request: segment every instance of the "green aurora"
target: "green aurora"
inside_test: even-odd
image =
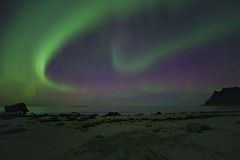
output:
[[[45,99],[37,96],[47,94],[69,93],[71,95],[75,93],[81,95],[88,92],[89,88],[84,85],[73,86],[73,85],[54,81],[46,75],[46,70],[51,62],[58,54],[64,46],[78,37],[84,36],[99,26],[103,25],[107,22],[119,17],[130,17],[161,6],[165,7],[168,14],[174,16],[178,10],[186,10],[194,4],[194,0],[120,0],[122,1],[114,0],[84,0],[80,1],[72,0],[44,0],[40,1],[34,0],[28,0],[24,1],[17,1],[11,6],[1,34],[0,47],[0,72],[1,76],[0,81],[0,87],[4,92],[0,96],[5,102],[17,102],[23,100],[33,104],[36,100],[41,101]],[[188,32],[178,33],[177,37],[170,38],[162,44],[160,40],[150,48],[146,48],[142,51],[141,56],[134,56],[133,60],[129,60],[123,53],[125,49],[121,49],[121,43],[112,43],[112,64],[115,71],[122,75],[129,74],[135,74],[143,72],[159,61],[164,61],[165,57],[181,53],[181,51],[198,44],[205,43],[215,40],[230,34],[238,33],[240,26],[239,18],[240,14],[238,6],[231,5],[231,7],[222,8],[218,7],[206,13],[206,18],[199,23],[191,27]],[[50,97],[46,102],[51,101]],[[157,87],[161,89],[161,85]]]

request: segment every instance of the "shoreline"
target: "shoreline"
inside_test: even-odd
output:
[[[240,107],[230,107],[222,106],[224,107],[208,106],[169,106],[171,107],[163,106],[151,106],[131,107],[120,107],[114,108],[105,106],[99,107],[87,106],[89,107],[33,107],[29,106],[28,109],[31,111],[27,113],[40,114],[55,114],[53,115],[62,114],[70,114],[73,112],[77,112],[83,114],[96,114],[103,115],[108,113],[109,112],[117,112],[121,114],[128,115],[126,114],[133,115],[138,113],[147,114],[145,115],[153,114],[158,112],[165,113],[175,113],[196,112],[240,112]],[[0,114],[4,112],[4,107],[0,107]],[[181,109],[184,108],[186,109]]]

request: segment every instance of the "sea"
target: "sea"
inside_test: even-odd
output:
[[[77,112],[81,114],[96,114],[94,113],[100,114],[104,114],[110,112],[118,112],[122,114],[134,114],[138,113],[149,114],[153,114],[157,112],[166,113],[170,113],[191,112],[214,112],[235,111],[240,111],[240,107],[224,107],[204,106],[113,106],[115,107],[109,106],[28,106],[28,108],[30,112],[28,113],[43,114],[59,114],[63,113],[67,114],[68,113]],[[0,112],[4,112],[4,107],[0,107]]]

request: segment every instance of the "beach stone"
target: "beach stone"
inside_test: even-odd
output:
[[[162,115],[162,113],[161,112],[157,112],[157,113],[154,114],[156,115]]]
[[[52,118],[44,119],[43,119],[38,120],[42,123],[55,122],[61,122],[61,120],[57,117],[50,117]]]
[[[0,132],[0,135],[10,135],[19,133],[27,131],[27,129],[23,128],[15,128],[13,129],[5,130]]]
[[[191,123],[193,122],[186,124],[186,131],[190,132],[201,133],[204,131],[209,130],[210,130],[210,127],[209,126],[197,123]]]
[[[10,127],[8,126],[10,125],[4,124],[0,124],[0,128]]]
[[[95,118],[99,115],[97,114],[93,114],[91,115],[83,116],[82,118],[77,121],[84,121],[92,119],[97,119]]]
[[[150,124],[147,124],[144,126],[148,128],[151,127],[153,126]]]
[[[60,117],[68,117],[68,114],[59,114]]]
[[[41,116],[36,114],[32,114],[31,116],[30,114],[28,120],[37,120],[41,118]]]
[[[65,120],[68,121],[74,121],[79,120],[77,118],[73,117],[69,117]]]
[[[83,125],[82,128],[87,128],[94,127],[98,124],[96,123],[87,123]]]
[[[152,132],[158,133],[158,131],[159,133],[161,129],[159,128],[154,128],[156,129],[152,129]]]
[[[56,123],[56,126],[63,126],[65,124],[63,123]]]
[[[95,138],[98,139],[104,139],[105,137],[101,135],[96,135]]]
[[[34,121],[28,121],[25,123],[32,124],[36,124],[38,122]]]
[[[80,113],[76,112],[72,112],[71,115],[76,117],[80,117],[82,115]]]
[[[104,115],[105,116],[121,116],[121,114],[117,112],[110,112]]]

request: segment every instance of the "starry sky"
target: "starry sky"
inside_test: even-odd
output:
[[[7,0],[0,0],[0,104],[8,104],[22,102],[33,105],[50,105],[129,106],[152,105],[156,106],[167,105],[197,105],[203,103],[212,91],[223,87],[240,86],[240,17],[240,0],[120,0]]]

